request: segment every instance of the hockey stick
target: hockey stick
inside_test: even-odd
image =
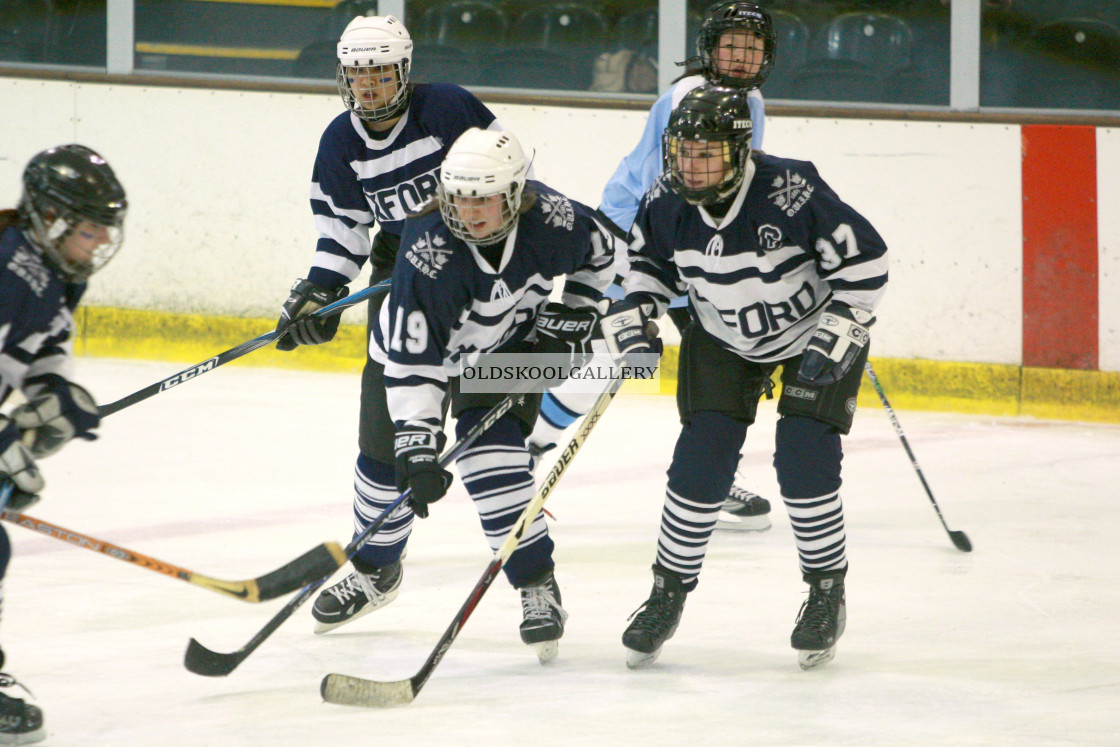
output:
[[[537,493],[526,507],[461,607],[418,672],[409,679],[388,682],[369,680],[341,674],[327,674],[321,682],[321,695],[326,702],[350,706],[373,707],[408,704],[413,701],[446,653],[494,580],[517,547],[524,533],[542,510],[545,502],[616,394],[623,380],[618,377],[599,398],[586,416],[579,430],[560,455]]]
[[[282,335],[273,330],[227,350],[208,360],[190,367],[163,380],[147,386],[119,400],[100,406],[98,410],[101,417],[110,415],[239,358],[268,345]],[[320,317],[333,316],[381,291],[389,289],[389,280],[385,280],[332,303],[316,311],[313,316]]]
[[[376,533],[394,511],[410,497],[412,489],[406,489],[357,537],[352,540],[342,551],[345,558],[324,575],[303,587],[263,628],[238,650],[228,653],[214,652],[191,637],[185,656],[184,665],[189,671],[204,676],[226,676],[254,651],[284,622],[332,576],[335,570],[353,557],[367,540]],[[458,458],[480,436],[511,409],[524,395],[510,394],[505,397],[486,414],[471,430],[440,458],[439,465],[445,467]]]
[[[336,543],[324,543],[278,569],[257,578],[243,581],[230,581],[209,577],[124,548],[115,544],[73,531],[30,516],[4,510],[0,514],[1,519],[62,541],[161,573],[248,602],[257,603],[269,600],[294,590],[307,583],[307,578],[317,578],[324,573],[332,573],[341,563],[343,549]]]
[[[890,404],[870,362],[865,363],[865,371],[870,379],[883,405],[921,483],[942,525],[955,547],[962,552],[971,552],[972,544],[964,532],[950,530],[943,516],[938,504],[911,448],[893,409]]]

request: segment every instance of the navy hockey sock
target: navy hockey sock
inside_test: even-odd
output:
[[[842,503],[839,495],[842,448],[838,431],[832,426],[805,417],[790,416],[781,418],[777,424],[775,462],[781,493],[789,514],[802,571],[806,573],[838,570],[846,567],[846,538]]]
[[[394,465],[375,460],[360,454],[355,467],[354,498],[355,537],[379,517],[400,494],[395,485]],[[365,565],[380,568],[390,565],[399,559],[410,534],[414,516],[412,512],[397,510],[361,548],[355,556],[355,560]]]
[[[457,462],[460,476],[478,511],[484,531],[492,549],[496,551],[504,541],[510,529],[534,495],[534,481],[529,469],[529,455],[519,423],[514,417],[506,416],[497,422],[476,441]],[[518,546],[504,567],[505,575],[515,587],[525,586],[552,566],[553,543],[542,511],[526,530]],[[487,412],[482,408],[473,408],[461,414],[456,425],[459,439]]]
[[[721,413],[699,412],[691,415],[681,431],[670,467],[657,550],[657,564],[681,576],[685,592],[694,589],[706,551],[707,544],[733,480],[748,425]]]

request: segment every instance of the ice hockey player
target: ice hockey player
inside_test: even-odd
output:
[[[612,279],[612,241],[597,212],[526,176],[529,164],[517,139],[509,132],[471,128],[455,141],[441,167],[438,197],[427,209],[406,221],[389,297],[376,320],[371,347],[374,386],[370,391],[383,393],[363,415],[374,438],[359,458],[359,486],[354,507],[359,533],[407,488],[412,490],[411,504],[399,508],[354,558],[355,572],[320,596],[313,611],[322,631],[332,629],[388,603],[399,594],[402,555],[416,515],[423,518],[448,489],[452,475],[437,464],[445,439],[441,426],[449,406],[460,439],[505,395],[463,391],[457,373],[460,363],[474,364],[480,355],[497,352],[587,353],[598,321],[594,306]],[[526,440],[539,410],[540,394],[526,396],[472,445],[457,462],[460,476],[476,507],[491,548],[496,550],[535,492]],[[531,524],[503,569],[509,582],[520,591],[523,613],[521,640],[536,647],[542,662],[555,657],[566,617],[553,569],[553,546],[543,514]],[[566,276],[562,304],[548,301],[554,278]]]
[[[621,162],[603,189],[600,210],[625,232],[631,228],[642,198],[662,171],[662,135],[673,109],[689,91],[707,83],[743,89],[747,94],[753,124],[751,146],[755,151],[762,148],[766,106],[760,89],[773,68],[777,49],[776,35],[770,15],[755,3],[738,0],[720,0],[707,8],[696,38],[697,56],[686,61],[686,72],[659,97],[650,110],[639,142]],[[546,451],[591,403],[589,398],[568,392],[562,387],[544,395],[540,419],[531,439],[531,448],[538,452]],[[733,483],[719,515],[718,528],[736,531],[765,531],[771,527],[769,501],[750,490]],[[672,300],[667,312],[680,331],[691,323],[686,296]],[[625,277],[630,270],[625,251],[616,253],[616,276]],[[607,294],[617,298],[618,286],[613,286]]]
[[[92,440],[100,421],[97,405],[88,391],[73,381],[72,358],[73,316],[91,275],[106,264],[122,245],[126,194],[106,160],[89,148],[75,144],[51,148],[33,156],[23,172],[23,193],[16,209],[0,211],[0,405],[17,389],[26,401],[0,417],[0,495],[8,494],[5,509],[19,513],[38,500],[45,483],[35,461],[51,455],[75,437]],[[0,744],[27,744],[45,739],[41,708],[0,691]],[[12,552],[7,533],[0,525],[0,604],[3,600],[3,581]],[[0,672],[0,688],[9,689],[18,684],[12,676]],[[0,650],[0,668],[5,658]]]
[[[636,306],[644,318],[660,316],[669,300],[691,289],[694,320],[682,339],[677,402],[682,426],[669,470],[651,592],[622,636],[631,668],[652,663],[676,629],[688,594],[697,584],[708,541],[765,384],[778,366],[782,368],[774,463],[809,593],[790,639],[804,669],[830,662],[845,623],[845,531],[841,497],[841,438],[851,427],[875,310],[887,283],[886,245],[873,227],[822,180],[813,164],[750,151],[751,117],[746,96],[738,89],[706,85],[689,92],[674,111],[664,137],[665,174],[645,196],[631,234],[631,271],[624,284],[625,304]]]

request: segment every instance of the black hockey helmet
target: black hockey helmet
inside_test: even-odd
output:
[[[112,258],[123,242],[123,224],[127,208],[125,191],[108,164],[98,153],[83,145],[71,144],[48,149],[34,156],[25,168],[23,176],[23,195],[18,209],[28,226],[28,238],[61,273],[70,282],[83,282]],[[104,233],[91,240],[95,245],[84,258],[78,259],[62,248],[82,221],[104,227]]]
[[[723,0],[708,7],[697,37],[697,51],[704,75],[710,83],[732,87],[757,88],[765,82],[774,66],[777,42],[775,31],[769,14],[754,3],[735,0]],[[739,30],[756,34],[763,40],[763,58],[759,69],[751,73],[727,74],[719,73],[713,60],[713,55],[720,42],[722,34],[729,30]]]
[[[705,84],[687,93],[672,113],[663,135],[664,170],[667,175],[670,188],[691,204],[713,204],[726,199],[737,191],[744,177],[746,164],[750,156],[753,125],[749,109],[748,92],[742,89],[709,85]],[[690,186],[689,181],[695,179],[696,174],[684,174],[682,170],[682,158],[695,158],[697,142],[706,144],[705,154],[717,148],[721,156],[722,178],[716,183]]]

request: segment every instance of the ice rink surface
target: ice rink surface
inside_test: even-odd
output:
[[[570,618],[557,661],[543,667],[518,638],[519,601],[503,577],[496,582],[413,704],[378,711],[321,703],[318,683],[328,671],[386,680],[407,678],[418,670],[491,558],[475,513],[460,483],[414,529],[398,601],[330,635],[314,636],[308,602],[227,679],[206,679],[185,671],[181,659],[190,636],[217,651],[233,651],[247,642],[288,599],[249,604],[5,523],[13,544],[0,637],[11,673],[31,687],[45,713],[49,745],[571,745],[1120,744],[1120,654],[1114,643],[1120,619],[1120,426],[901,411],[900,419],[951,529],[966,531],[976,549],[969,555],[953,549],[882,407],[862,407],[845,445],[844,486],[850,567],[847,583],[848,624],[834,662],[818,672],[800,672],[788,638],[805,590],[771,464],[775,407],[765,401],[744,450],[742,483],[774,501],[774,528],[763,534],[717,533],[679,629],[655,665],[640,671],[627,670],[619,635],[649,590],[666,469],[678,428],[672,397],[624,395],[617,398],[549,500],[559,581]],[[43,463],[48,490],[29,514],[209,576],[242,580],[266,573],[323,541],[349,541],[359,377],[226,366],[105,419],[99,442],[78,442]],[[79,359],[79,378],[105,404],[180,370],[176,364]]]

